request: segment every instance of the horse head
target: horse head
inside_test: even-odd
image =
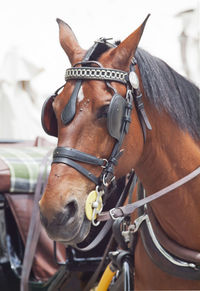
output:
[[[89,51],[82,49],[70,27],[62,21],[58,19],[61,45],[70,60],[72,67],[66,71],[66,83],[62,90],[49,99],[43,109],[43,127],[49,134],[58,136],[58,144],[54,154],[53,162],[45,191],[39,203],[42,222],[48,234],[52,239],[73,245],[79,243],[85,239],[91,229],[91,222],[85,214],[85,206],[88,195],[97,186],[104,189],[110,184],[114,177],[119,178],[127,174],[137,163],[143,151],[144,141],[143,132],[140,120],[132,95],[133,91],[139,92],[139,73],[133,58],[145,26],[147,18],[141,26],[117,46],[109,43],[104,39],[98,40]]]

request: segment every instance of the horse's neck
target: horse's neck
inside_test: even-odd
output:
[[[144,152],[142,157],[135,169],[147,192],[147,196],[167,186],[190,173],[200,165],[200,149],[199,144],[194,141],[190,135],[180,130],[167,114],[159,115],[157,112],[151,119],[153,129],[150,133],[144,148]],[[181,244],[194,249],[200,250],[200,237],[196,227],[199,227],[200,217],[200,175],[192,181],[168,194],[164,197],[159,199],[151,204],[157,218],[163,228],[170,237]]]

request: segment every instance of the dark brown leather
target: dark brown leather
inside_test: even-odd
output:
[[[194,268],[186,266],[180,266],[176,264],[173,263],[164,256],[155,245],[150,234],[149,230],[145,221],[140,225],[140,226],[139,230],[143,245],[148,255],[154,264],[163,271],[175,277],[183,278],[185,280],[200,280],[200,269],[198,268]]]
[[[200,280],[200,271],[199,267],[194,267],[186,265],[178,265],[174,263],[169,259],[163,255],[159,249],[155,244],[152,238],[152,236],[147,225],[146,221],[144,220],[141,224],[139,228],[139,230],[143,245],[148,255],[154,263],[159,268],[163,271],[173,276],[191,280]],[[143,188],[141,184],[139,184],[138,191],[138,198],[141,199],[144,197],[144,192]],[[143,208],[145,207],[142,207],[138,209],[138,216],[140,216],[146,213],[146,209]],[[172,255],[171,257],[175,259],[177,255],[178,254],[171,254]],[[177,258],[180,263],[181,258]],[[194,266],[194,262],[190,262],[193,264]],[[146,207],[149,208],[149,205]],[[170,254],[169,251],[168,254]]]
[[[148,212],[149,218],[153,228],[155,234],[159,242],[169,253],[173,254],[177,257],[181,259],[188,261],[186,262],[190,262],[197,263],[199,266],[200,264],[200,252],[186,248],[180,245],[176,242],[169,238],[165,232],[164,232],[156,218],[151,208],[148,205]]]
[[[41,227],[41,231],[35,257],[32,268],[34,275],[37,280],[47,281],[58,269],[58,267],[53,258],[53,241],[49,239],[43,227]],[[24,243],[25,244],[29,227],[30,218],[32,211],[34,198],[32,194],[14,194],[16,195],[8,194],[4,194],[8,202],[16,222],[21,236]],[[63,261],[66,259],[65,254],[65,247],[57,242],[57,256],[59,261]]]

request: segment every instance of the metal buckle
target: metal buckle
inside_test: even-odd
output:
[[[109,213],[111,217],[113,220],[117,220],[117,217],[114,217],[114,213],[112,212],[114,212],[116,208],[113,208],[109,210]]]

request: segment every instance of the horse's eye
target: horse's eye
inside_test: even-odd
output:
[[[98,110],[97,115],[97,119],[106,118],[107,118],[108,111],[109,107],[109,105],[105,105],[103,106]]]

